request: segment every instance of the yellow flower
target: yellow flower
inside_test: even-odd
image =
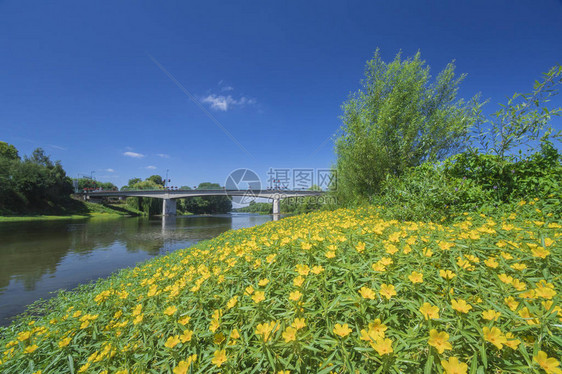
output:
[[[451,350],[452,346],[450,342],[448,342],[449,334],[445,332],[438,332],[435,328],[430,331],[430,336],[428,342],[429,345],[435,347],[440,355],[442,353],[446,350]]]
[[[497,320],[501,315],[501,313],[492,309],[482,312],[482,315],[484,319],[489,320]]]
[[[392,264],[393,262],[394,261],[390,258],[388,257],[384,257],[379,260],[379,261],[382,265],[387,266]]]
[[[240,337],[239,331],[237,329],[233,329],[230,335],[231,340],[232,339],[239,339]]]
[[[511,283],[511,284],[516,290],[521,291],[527,288],[526,284],[518,279],[514,279]]]
[[[293,327],[287,327],[285,331],[284,331],[282,335],[286,343],[297,340],[296,339],[296,335],[297,329]]]
[[[173,348],[178,344],[180,343],[180,340],[178,335],[173,335],[175,336],[170,336],[165,343],[165,347],[169,348]]]
[[[255,331],[256,335],[261,335],[263,339],[264,342],[267,342],[272,332],[275,332],[278,328],[277,322],[273,321],[272,321],[268,323],[258,324]]]
[[[426,302],[419,309],[422,314],[426,320],[431,319],[438,319],[439,317],[439,308],[436,306],[432,306],[430,303]]]
[[[295,287],[299,287],[302,286],[303,282],[304,282],[305,278],[299,275],[293,279],[293,284]]]
[[[245,292],[247,293],[245,294],[252,295],[254,293],[254,289],[253,286],[249,285],[251,286],[246,287]]]
[[[520,316],[526,320],[527,324],[531,325],[535,325],[540,323],[539,322],[538,319],[534,318],[534,317],[530,312],[527,307],[523,307],[518,313]]]
[[[425,257],[431,257],[433,253],[430,248],[424,248],[422,252]]]
[[[438,245],[442,250],[448,250],[454,246],[456,244],[454,243],[453,243],[441,241]]]
[[[349,328],[348,324],[343,324],[343,325],[336,323],[336,324],[333,330],[333,333],[341,337],[344,337],[353,331]]]
[[[468,313],[472,308],[472,306],[462,299],[452,299],[451,302],[452,304],[452,308],[457,311],[463,313]]]
[[[289,299],[293,301],[297,301],[302,297],[302,293],[301,292],[297,290],[290,293],[289,298]]]
[[[218,367],[220,367],[227,361],[226,350],[222,349],[224,350],[218,350],[213,353],[214,358],[213,358],[211,362]]]
[[[291,325],[293,327],[298,330],[303,328],[306,326],[305,319],[303,318],[295,318],[295,319]]]
[[[506,338],[503,334],[500,329],[496,327],[492,327],[491,329],[487,327],[483,327],[483,332],[485,341],[487,341],[495,345],[498,349],[502,349],[504,344],[508,341]]]
[[[265,278],[263,279],[261,279],[258,283],[259,286],[262,287],[266,286],[269,282],[269,279]]]
[[[192,317],[186,316],[178,320],[178,324],[179,323],[184,326],[190,322],[191,318]]]
[[[71,341],[71,337],[67,337],[62,339],[58,342],[58,346],[61,348],[62,348],[69,345],[70,341]]]
[[[24,331],[26,332],[22,332],[18,333],[18,340],[22,342],[30,338],[31,334],[29,331]]]
[[[413,271],[408,277],[411,282],[414,283],[422,283],[423,281],[423,273]]]
[[[545,372],[549,374],[558,374],[562,373],[562,370],[559,368],[560,362],[551,356],[550,359],[544,351],[539,351],[536,356],[533,356],[533,360],[538,363]]]
[[[359,242],[355,247],[355,249],[358,251],[356,252],[362,253],[365,249],[366,246],[364,242]]]
[[[520,270],[525,270],[527,267],[528,266],[522,263],[517,263],[510,266],[510,267],[515,270],[522,271]]]
[[[395,289],[394,285],[388,285],[383,283],[381,286],[380,294],[388,299],[397,294],[395,290]]]
[[[318,265],[312,268],[311,272],[317,275],[318,274],[319,274],[325,270],[322,266]]]
[[[281,370],[276,373],[278,374],[290,374],[290,371],[288,370]]]
[[[389,354],[393,352],[392,344],[392,340],[387,338],[380,338],[370,343],[371,347],[376,350],[378,354],[382,356],[386,354]]]
[[[372,266],[373,271],[382,272],[386,270],[386,266],[379,262],[376,263],[375,262]]]
[[[549,251],[542,247],[535,247],[537,248],[532,248],[531,251],[534,257],[545,258],[550,254],[550,251]]]
[[[238,300],[238,296],[236,295],[229,300],[227,304],[227,309],[231,309],[232,308],[237,304]]]
[[[466,363],[462,362],[459,361],[458,358],[453,356],[454,357],[450,357],[448,361],[442,360],[441,361],[441,365],[442,365],[444,369],[446,374],[466,374],[467,372],[468,366]]]
[[[192,339],[193,331],[191,330],[185,330],[181,336],[179,337],[182,343],[188,342]]]
[[[214,317],[211,321],[209,328],[210,331],[214,333],[220,326],[220,321],[218,319],[214,319]]]
[[[487,266],[491,268],[496,268],[500,265],[499,264],[496,259],[492,257],[493,258],[489,258],[483,262],[487,265],[485,266]]]
[[[372,299],[376,298],[375,297],[375,294],[373,290],[369,288],[364,286],[359,291],[359,292],[363,298]]]
[[[325,256],[329,259],[334,258],[336,256],[335,251],[327,251],[325,254]]]
[[[38,349],[38,346],[36,344],[28,346],[24,350],[24,354],[31,353]]]
[[[224,333],[220,332],[219,333],[214,335],[213,340],[214,344],[220,345],[225,339]]]
[[[189,356],[186,361],[183,360],[179,362],[177,366],[173,369],[173,373],[176,374],[187,374],[189,370],[190,365],[195,362],[196,362],[197,356],[198,355],[194,354],[190,356]]]
[[[309,274],[310,270],[310,269],[308,265],[300,264],[298,264],[295,266],[295,270],[299,275],[306,276]]]
[[[547,283],[544,281],[540,281],[542,282],[537,283],[537,288],[534,289],[536,297],[544,298],[549,300],[553,298],[556,294],[556,290],[555,292],[554,287],[551,283]]]
[[[361,340],[368,341],[372,342],[385,337],[385,331],[387,330],[387,326],[383,324],[380,319],[376,319],[368,325],[368,330],[363,329],[360,333],[361,335]]]
[[[265,300],[265,293],[262,291],[256,291],[252,298],[255,303],[258,303],[264,300]]]
[[[519,345],[522,342],[518,339],[512,339],[516,337],[510,332],[509,332],[505,334],[505,336],[507,340],[505,343],[505,345],[515,350]]]
[[[175,314],[177,311],[177,307],[175,306],[170,306],[164,310],[164,314],[168,315],[169,316]]]
[[[439,275],[445,279],[451,280],[452,279],[456,276],[456,274],[450,270],[440,270],[439,273]]]
[[[142,310],[142,304],[139,304],[134,307],[136,308],[133,308],[132,316],[135,316],[140,315],[140,314]]]
[[[517,308],[519,304],[512,296],[510,296],[504,299],[505,304],[509,307],[511,311],[515,311]]]

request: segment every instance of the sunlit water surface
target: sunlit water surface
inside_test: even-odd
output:
[[[163,218],[122,218],[58,221],[0,223],[0,326],[8,324],[14,316],[24,311],[26,306],[37,300],[52,297],[55,291],[62,289],[72,289],[78,285],[107,276],[119,269],[129,267],[152,257],[190,246],[201,240],[212,238],[228,230],[254,226],[272,220],[272,216],[236,213],[226,215],[169,217]]]

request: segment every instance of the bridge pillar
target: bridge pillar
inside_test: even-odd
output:
[[[177,208],[176,199],[163,198],[163,208],[162,215],[165,216],[175,216],[177,211],[176,206]]]
[[[273,214],[276,215],[280,214],[280,199],[278,198],[273,198]]]

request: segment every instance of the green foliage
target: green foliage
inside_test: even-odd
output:
[[[136,210],[140,211],[149,216],[161,214],[162,212],[162,201],[161,199],[145,197],[128,197],[126,200],[128,206]],[[148,178],[144,181],[141,181],[127,187],[133,190],[157,190],[163,187]],[[131,181],[135,181],[138,179],[136,178],[129,180]]]
[[[426,163],[418,167],[412,168],[400,177],[389,176],[383,184],[381,192],[371,197],[371,203],[385,207],[387,215],[397,219],[438,220],[451,217],[462,212],[478,210],[488,212],[498,209],[504,204],[513,204],[522,200],[539,199],[548,203],[552,213],[562,218],[562,208],[560,198],[562,194],[562,156],[550,142],[543,142],[540,152],[518,160],[513,157],[505,158],[496,155],[482,154],[472,150],[453,156],[441,163]]]
[[[368,61],[361,90],[351,96],[343,106],[343,135],[336,140],[338,187],[337,192],[338,198],[342,203],[358,200],[378,192],[382,181],[389,175],[400,176],[407,168],[419,165],[426,161],[440,160],[463,149],[468,135],[468,130],[475,121],[473,106],[456,100],[457,90],[464,76],[456,78],[453,63],[448,64],[446,68],[440,72],[434,82],[430,82],[429,68],[421,58],[419,51],[413,58],[402,60],[400,54],[389,64],[383,62],[377,49],[372,60]]]
[[[150,181],[151,181],[155,184],[160,186],[164,186],[165,183],[164,182],[163,178],[159,175],[152,175],[145,180]]]
[[[17,150],[14,146],[3,143],[0,147],[0,211],[4,214],[38,212],[56,212],[57,206],[69,201],[70,195],[73,191],[71,182],[59,161],[53,163],[41,148],[36,149],[30,157],[25,157],[23,161],[19,158]]]
[[[102,182],[89,178],[79,178],[78,180],[77,178],[78,184],[78,190],[81,191],[87,188],[93,188],[97,189],[100,188],[103,190],[116,190],[117,188],[113,183],[109,182]]]
[[[19,160],[20,158],[18,154],[16,147],[5,142],[0,142],[0,158],[2,158],[10,160]]]
[[[178,205],[178,209],[180,212],[196,214],[218,214],[227,213],[232,210],[232,203],[230,199],[226,196],[215,196],[191,197],[179,200]],[[202,182],[197,188],[197,190],[219,190],[223,188],[218,183]]]
[[[562,139],[562,129],[556,133],[548,124],[552,116],[559,116],[562,111],[561,107],[551,110],[546,105],[552,97],[558,93],[558,87],[562,82],[562,65],[556,65],[544,74],[542,82],[536,81],[532,92],[525,94],[515,93],[501,109],[494,113],[492,118],[488,119],[483,116],[480,109],[481,105],[477,106],[475,113],[478,117],[477,125],[475,129],[477,139],[485,152],[494,154],[503,158],[513,149],[525,147],[533,149],[532,142],[551,138]]]
[[[272,204],[270,203],[263,202],[259,202],[251,201],[248,206],[239,208],[236,209],[237,212],[254,213],[267,214],[271,214],[272,212]]]

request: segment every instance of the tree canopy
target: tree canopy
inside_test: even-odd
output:
[[[474,105],[457,99],[457,91],[465,75],[456,76],[454,62],[449,63],[431,83],[429,69],[419,52],[412,58],[402,59],[400,52],[391,63],[384,63],[377,49],[372,59],[367,62],[365,70],[365,77],[361,82],[361,89],[350,96],[343,106],[343,133],[336,141],[338,190],[336,195],[344,201],[363,198],[376,193],[386,175],[400,175],[409,167],[416,166],[426,161],[440,160],[460,151],[466,144],[469,129],[474,122]]]

